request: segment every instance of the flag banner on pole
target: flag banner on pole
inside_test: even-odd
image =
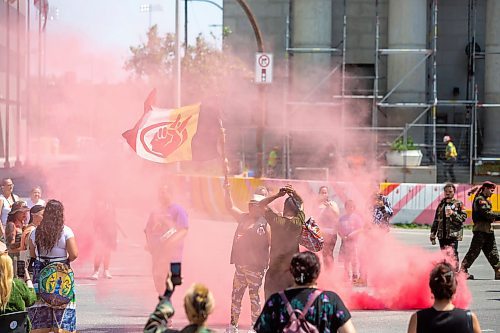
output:
[[[152,106],[147,111],[132,129],[127,131],[122,134],[136,154],[145,159],[159,163],[168,163],[193,160],[193,140],[198,130],[200,111],[200,104],[196,104],[174,109],[162,109]]]

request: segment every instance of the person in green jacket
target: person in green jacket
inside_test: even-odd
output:
[[[491,223],[495,221],[500,221],[500,214],[496,213],[492,211],[492,205],[489,199],[496,188],[496,184],[486,181],[479,187],[474,187],[468,194],[475,194],[472,209],[472,219],[474,223],[473,230],[473,236],[470,247],[461,264],[461,270],[465,272],[469,279],[474,279],[474,276],[468,274],[468,270],[482,250],[495,272],[495,280],[500,280],[500,261],[493,229]]]
[[[30,276],[26,270],[25,273],[25,281],[14,277],[13,266],[12,260],[6,251],[5,244],[0,250],[0,314],[4,314],[9,313],[23,311],[28,307],[34,304],[36,300],[36,296]],[[32,328],[28,321],[29,330]]]
[[[170,299],[173,294],[175,287],[171,280],[171,274],[169,273],[166,280],[166,289],[164,294],[154,311],[150,316],[143,330],[144,333],[162,333],[171,332],[194,333],[212,333],[215,332],[205,326],[207,320],[209,315],[213,310],[214,306],[214,299],[212,294],[205,285],[198,283],[194,284],[188,289],[184,298],[184,306],[187,317],[190,323],[181,330],[170,329],[168,324],[171,317],[174,315],[175,311]]]
[[[430,240],[433,245],[438,237],[440,249],[444,250],[448,247],[452,248],[456,263],[456,269],[458,270],[459,259],[458,254],[458,241],[462,241],[463,237],[463,224],[466,220],[467,216],[462,202],[455,198],[456,189],[455,185],[451,183],[447,183],[444,187],[444,197],[440,202],[437,208],[431,229]]]

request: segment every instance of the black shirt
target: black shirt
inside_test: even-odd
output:
[[[450,311],[437,311],[432,307],[418,311],[417,312],[417,333],[472,333],[472,320],[471,315],[466,314],[471,311],[456,308]]]

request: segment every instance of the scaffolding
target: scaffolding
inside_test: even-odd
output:
[[[437,170],[438,157],[437,152],[437,128],[442,127],[448,128],[452,127],[463,128],[468,131],[468,156],[469,182],[473,183],[474,173],[474,168],[476,161],[487,160],[478,156],[478,108],[499,107],[499,104],[490,104],[480,103],[478,99],[478,85],[476,81],[476,60],[485,58],[485,52],[481,52],[476,46],[477,6],[477,0],[468,0],[468,53],[467,96],[465,100],[438,100],[438,79],[437,57],[438,27],[438,0],[429,0],[430,16],[428,30],[430,37],[427,42],[428,48],[399,49],[381,48],[381,21],[380,0],[375,0],[374,6],[375,12],[375,39],[373,92],[368,94],[348,94],[346,90],[346,81],[347,77],[346,64],[348,18],[347,11],[347,0],[343,0],[342,33],[341,47],[331,48],[296,48],[291,45],[290,18],[291,12],[287,19],[286,42],[286,54],[287,82],[289,69],[289,56],[295,53],[330,53],[332,57],[340,57],[340,64],[335,65],[332,70],[309,91],[301,101],[289,101],[288,96],[288,84],[285,89],[285,114],[293,105],[306,105],[315,106],[319,104],[309,101],[316,91],[336,73],[340,75],[340,94],[334,95],[331,103],[323,103],[323,106],[340,106],[340,126],[345,127],[344,121],[346,109],[345,105],[349,100],[358,99],[371,100],[372,128],[355,128],[351,130],[368,130],[375,133],[375,144],[377,148],[387,150],[387,144],[379,141],[379,133],[390,128],[379,126],[378,114],[389,108],[413,109],[418,108],[423,110],[413,121],[401,127],[390,127],[391,130],[400,131],[396,138],[403,138],[406,144],[408,132],[411,128],[424,127],[431,127],[431,138],[426,140],[418,146],[432,149],[430,161]],[[416,65],[403,75],[400,79],[390,90],[383,94],[381,87],[382,78],[380,69],[382,58],[386,56],[397,54],[416,54],[422,56]],[[391,102],[389,98],[413,73],[424,66],[430,73],[426,93],[427,97],[425,102]],[[457,106],[463,107],[470,111],[470,115],[464,124],[437,124],[437,109]],[[287,178],[291,176],[290,153],[290,132],[284,116],[284,127],[286,132],[284,146],[284,173]],[[425,124],[418,123],[427,116],[431,110],[430,120]]]

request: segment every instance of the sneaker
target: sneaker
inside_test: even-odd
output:
[[[91,280],[98,280],[99,276],[99,272],[97,271],[93,273],[90,277]]]
[[[108,279],[112,279],[112,275],[110,274],[109,270],[105,270],[104,275],[105,278]]]
[[[226,327],[225,333],[239,333],[238,326],[230,325],[227,329]]]

